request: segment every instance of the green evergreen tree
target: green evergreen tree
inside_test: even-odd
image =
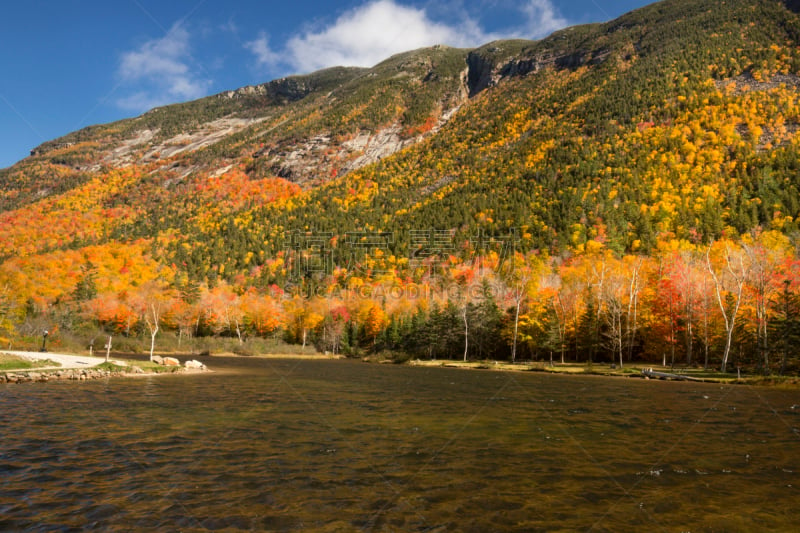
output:
[[[85,262],[81,267],[81,272],[73,292],[73,297],[75,301],[80,302],[91,300],[97,296],[97,288],[96,284],[97,274],[97,269],[87,258]]]
[[[790,292],[790,281],[786,280],[784,289],[774,303],[775,314],[768,326],[769,335],[772,340],[771,347],[772,351],[780,357],[780,375],[784,375],[791,364],[795,362],[796,347],[800,344],[800,298],[797,294]]]
[[[470,325],[470,346],[474,349],[470,350],[480,359],[497,358],[500,353],[500,347],[504,344],[501,337],[502,313],[497,303],[491,286],[487,279],[483,279],[481,287],[481,297],[478,303],[469,307],[468,318]]]
[[[595,362],[601,344],[600,325],[598,318],[597,305],[592,289],[590,288],[586,290],[585,302],[586,300],[586,308],[584,312],[581,316],[578,325],[578,339],[579,351],[585,353],[588,364]]]

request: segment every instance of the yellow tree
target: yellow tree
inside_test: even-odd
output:
[[[634,256],[626,256],[620,259],[608,254],[606,258],[606,274],[604,282],[600,285],[599,298],[602,314],[606,328],[605,332],[608,346],[619,362],[620,367],[624,366],[623,355],[627,348],[629,359],[639,323],[640,293],[644,284],[642,273],[645,262],[642,257]]]
[[[172,291],[168,288],[166,283],[158,280],[151,280],[139,286],[136,290],[131,299],[132,306],[137,312],[147,327],[151,337],[150,354],[150,361],[153,360],[154,347],[156,337],[160,330],[165,313],[169,308],[174,297]]]
[[[460,267],[451,271],[453,287],[457,289],[459,295],[460,305],[459,309],[464,328],[464,349],[463,360],[467,362],[469,346],[469,310],[476,281],[476,270],[470,265],[460,265]]]
[[[706,254],[706,265],[713,282],[716,297],[725,328],[725,342],[721,366],[721,372],[726,372],[736,322],[741,306],[744,288],[749,274],[750,266],[746,253],[737,245],[729,241],[719,241],[708,247]]]
[[[587,303],[584,297],[587,290],[587,282],[582,263],[579,257],[554,266],[554,278],[548,281],[548,285],[553,291],[552,305],[558,326],[563,332],[561,363],[565,362],[564,354],[571,338],[577,360],[579,340],[578,338],[580,318],[584,312]]]
[[[609,256],[606,260],[607,273],[604,282],[601,286],[598,300],[602,302],[601,312],[606,326],[605,336],[608,341],[608,346],[614,356],[618,356],[620,367],[623,367],[623,351],[625,332],[623,323],[625,314],[628,287],[629,285],[628,274],[622,261]]]
[[[303,298],[297,294],[293,298],[285,301],[283,307],[286,318],[288,328],[295,340],[301,342],[304,349],[308,340],[308,333],[316,328],[324,320],[324,314],[320,311],[321,307],[324,303],[321,298],[315,298],[311,301]]]
[[[770,303],[781,290],[782,280],[780,275],[781,268],[789,256],[789,241],[787,237],[775,231],[760,233],[754,241],[744,243],[742,247],[750,267],[747,272],[747,284],[751,292],[755,313],[756,341],[765,374],[769,369],[769,359],[768,328],[770,309]]]
[[[580,290],[583,296],[580,308],[573,309],[582,315],[575,317],[577,333],[576,344],[582,344],[587,353],[588,362],[593,362],[596,351],[601,347],[601,322],[603,318],[604,304],[603,296],[609,273],[609,262],[613,261],[613,256],[608,249],[593,249],[588,252],[576,257],[562,268],[562,279],[569,282],[575,290]]]
[[[625,256],[623,261],[627,275],[627,296],[626,333],[628,348],[628,360],[632,360],[632,352],[639,325],[640,295],[645,284],[645,277],[643,273],[646,269],[648,263],[644,257],[636,256]]]
[[[524,303],[528,301],[537,291],[542,277],[546,275],[546,262],[538,256],[531,255],[527,258],[518,252],[500,266],[501,277],[507,287],[514,311],[511,361],[516,362],[520,325],[520,313]],[[531,315],[526,318],[526,323],[531,324],[536,323]]]
[[[367,336],[372,338],[373,346],[376,344],[378,335],[385,329],[388,323],[388,318],[384,310],[378,304],[373,302],[368,309],[363,323],[364,327],[364,331]]]
[[[12,292],[7,284],[0,286],[0,336],[4,341],[8,340],[1,335],[6,334],[10,334],[11,330],[12,330],[17,307],[13,298],[12,297]]]
[[[504,336],[514,348],[514,337],[516,334],[516,347],[526,346],[531,353],[537,348],[548,343],[547,338],[551,324],[548,320],[549,304],[551,297],[548,290],[544,290],[533,295],[527,300],[524,310],[513,323],[507,324],[503,331]],[[550,363],[552,364],[552,349],[550,355]]]

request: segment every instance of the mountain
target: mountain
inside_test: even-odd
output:
[[[472,50],[437,46],[398,54],[371,68],[334,68],[230,91],[191,102],[156,108],[137,118],[86,128],[36,147],[27,158],[0,173],[0,287],[9,287],[20,310],[30,298],[43,305],[68,299],[81,284],[81,269],[89,263],[107,291],[166,275],[175,287],[224,281],[243,290],[286,285],[295,269],[314,279],[368,255],[371,267],[362,277],[389,270],[417,280],[422,274],[412,265],[425,237],[446,236],[448,246],[435,249],[463,259],[489,251],[485,244],[513,236],[515,250],[558,257],[602,248],[617,254],[655,254],[669,240],[697,246],[769,229],[791,236],[800,231],[800,139],[795,135],[800,125],[800,2],[773,0],[663,0],[606,23],[569,27],[539,41],[497,41]],[[302,248],[321,260],[316,278],[297,253]]]

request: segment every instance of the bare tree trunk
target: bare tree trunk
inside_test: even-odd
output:
[[[516,355],[518,334],[519,315],[520,313],[521,299],[517,298],[516,302],[514,328],[512,348],[512,363],[514,363],[516,359]]]
[[[691,312],[690,308],[687,308],[687,324],[686,339],[687,361],[687,365],[691,365],[693,360],[693,344],[692,319]]]
[[[782,336],[783,336],[782,351],[782,358],[780,371],[780,375],[784,375],[786,369],[788,358],[788,334],[789,324],[791,324],[789,301],[789,290],[790,280],[786,279],[784,282],[784,322]]]
[[[709,355],[708,323],[707,296],[704,295],[703,326],[703,338],[704,360],[704,370],[708,371]]]
[[[235,323],[235,328],[239,342],[240,345],[244,344],[243,343],[242,335],[241,330],[240,324],[238,320],[236,320]]]
[[[567,338],[566,339],[567,328],[566,319],[567,321],[566,313],[560,292],[558,292],[554,298],[553,306],[558,324],[559,343],[560,343],[561,364],[565,364],[565,354]],[[560,308],[561,313],[558,312]]]
[[[723,300],[721,290],[721,282],[712,267],[710,259],[710,246],[707,252],[707,263],[708,269],[714,281],[717,299],[724,321],[726,329],[726,341],[721,366],[721,372],[725,373],[731,349],[732,341],[737,315],[740,307],[745,277],[745,269],[742,258],[740,256],[740,267],[741,273],[737,274],[732,268],[730,255],[726,250],[726,268],[734,282],[736,286],[736,294],[734,300],[734,307],[730,310],[726,310]]]
[[[670,336],[671,362],[670,368],[674,368],[675,356],[675,344],[676,340],[675,329],[675,325],[673,305],[673,301],[671,292],[670,291],[669,308]]]
[[[622,318],[621,314],[618,321],[619,335],[619,341],[618,345],[619,353],[618,351],[619,359],[620,369],[622,369],[624,365],[623,364],[623,341]]]
[[[151,363],[153,361],[154,349],[155,339],[159,329],[158,325],[156,325],[155,330],[154,328],[151,332],[151,340],[150,353],[149,355]]]
[[[468,354],[468,340],[469,332],[467,311],[469,306],[465,303],[462,315],[465,331],[464,354],[463,359],[466,363]]]
[[[634,266],[629,287],[629,293],[628,312],[626,316],[626,329],[628,340],[628,362],[632,361],[633,346],[638,326],[638,295],[640,290],[639,283],[639,273],[643,262],[640,258]]]
[[[155,339],[160,327],[160,305],[158,308],[155,303],[150,303],[150,312],[152,315],[145,313],[145,321],[150,331],[151,335],[150,360],[152,363],[153,358]]]

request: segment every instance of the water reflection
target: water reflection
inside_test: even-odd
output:
[[[678,530],[683,531],[792,530],[797,523],[799,465],[798,392],[712,385],[369,365],[345,361],[214,359],[212,366],[226,371],[209,375],[123,379],[93,382],[11,385],[0,389],[0,436],[0,530],[50,531],[88,528],[125,530],[428,531]]]

